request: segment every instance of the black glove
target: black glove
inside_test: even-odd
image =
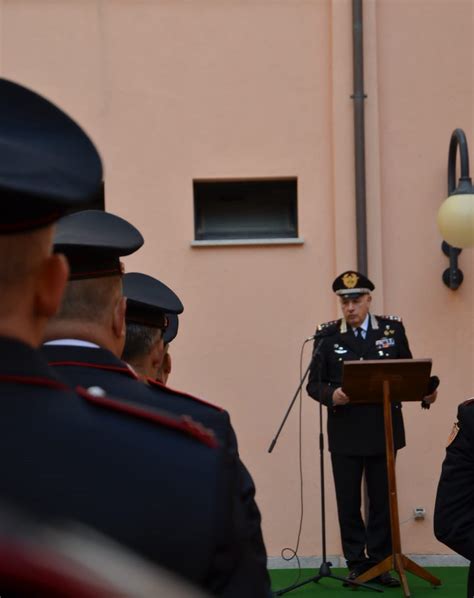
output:
[[[427,392],[427,396],[433,394],[434,392],[437,388],[439,386],[440,380],[437,376],[431,376],[429,380],[429,382]],[[423,400],[421,402],[421,407],[424,409],[430,409],[430,404]]]

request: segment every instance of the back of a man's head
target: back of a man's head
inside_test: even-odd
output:
[[[49,226],[32,232],[0,236],[0,335],[16,338],[34,346],[39,345],[46,320],[56,312],[67,277],[67,266],[62,256],[56,256],[51,254],[53,227]]]
[[[2,204],[2,217],[0,221],[0,335],[12,337],[34,346],[40,343],[45,323],[57,310],[67,277],[68,268],[63,256],[52,254],[53,223],[68,211],[81,209],[95,196],[102,180],[102,168],[100,158],[91,141],[78,125],[59,108],[35,92],[13,82],[0,78],[0,165],[0,184]]]
[[[136,371],[146,377],[155,378],[163,357],[164,348],[162,338],[162,331],[158,328],[137,323],[127,321],[126,326],[126,340],[123,355],[124,360],[134,367]]]
[[[161,337],[161,332],[159,329],[149,326],[147,326],[133,322],[127,322],[126,327],[126,341],[123,354],[125,360],[131,363],[138,362],[147,356],[152,349],[154,345]]]
[[[122,294],[122,283],[120,275],[79,280],[70,280],[67,284],[60,308],[47,326],[46,337],[49,340],[57,338],[77,338],[94,342],[120,356],[124,342],[124,328],[125,300]]]
[[[134,272],[125,274],[124,279],[124,293],[128,300],[126,317],[127,327],[126,343],[123,358],[134,367],[137,372],[146,378],[157,379],[167,354],[167,344],[176,336],[178,321],[177,314],[182,312],[184,308],[179,298],[174,291],[161,281],[144,273]]]
[[[143,244],[143,237],[133,225],[119,216],[99,210],[86,210],[81,212],[70,214],[59,221],[54,240],[54,250],[67,256],[70,268],[70,277],[60,310],[48,327],[45,338],[49,341],[70,338],[92,342],[113,352],[117,357],[121,357],[125,341],[125,315],[126,301],[123,295],[122,277],[123,267],[120,257],[136,252]]]
[[[110,319],[115,304],[122,294],[121,277],[115,276],[110,277],[97,278],[69,281],[66,287],[61,305],[55,319],[58,321],[64,321],[82,323],[86,324],[91,323],[99,325],[106,325]]]
[[[41,266],[43,259],[51,253],[51,229],[41,229],[33,233],[8,235],[0,236],[0,317],[10,317],[13,312],[17,311],[21,302],[27,298],[27,291]]]

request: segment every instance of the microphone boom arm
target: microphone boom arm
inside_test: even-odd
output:
[[[315,339],[319,338],[320,339],[318,343],[313,350],[311,358],[306,370],[298,386],[286,412],[277,432],[268,449],[268,453],[272,453],[277,441],[296,400],[299,393],[307,377],[313,362],[315,358],[318,354],[324,340],[324,336],[317,333],[313,336],[308,338],[305,342]]]

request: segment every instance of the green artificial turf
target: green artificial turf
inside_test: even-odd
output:
[[[468,569],[464,567],[427,567],[429,571],[441,580],[442,585],[435,589],[427,582],[409,573],[407,577],[412,598],[422,598],[426,597],[437,598],[466,598],[467,588],[467,577]],[[297,598],[302,597],[326,598],[351,597],[352,589],[343,587],[339,580],[324,578],[316,584],[312,582],[284,594],[284,596]],[[273,592],[297,583],[298,571],[294,569],[279,569],[270,571]],[[396,597],[403,596],[402,588],[385,588],[383,594],[362,588],[356,590],[358,596],[362,595],[367,596],[371,595],[375,598],[379,596],[391,596]],[[317,570],[311,569],[301,569],[299,582],[306,580],[317,574]],[[332,574],[343,577],[348,574],[347,569],[339,569],[333,568]]]

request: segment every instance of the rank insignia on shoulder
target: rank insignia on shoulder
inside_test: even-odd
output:
[[[448,438],[447,445],[445,446],[449,447],[456,437],[459,431],[459,427],[458,422],[455,422],[452,429],[450,434]]]
[[[398,316],[394,315],[382,315],[378,317],[384,320],[389,320],[393,321],[402,322],[402,318]]]
[[[334,321],[329,321],[318,325],[317,330],[318,331],[324,330],[331,326],[338,324],[339,320],[332,320]]]

